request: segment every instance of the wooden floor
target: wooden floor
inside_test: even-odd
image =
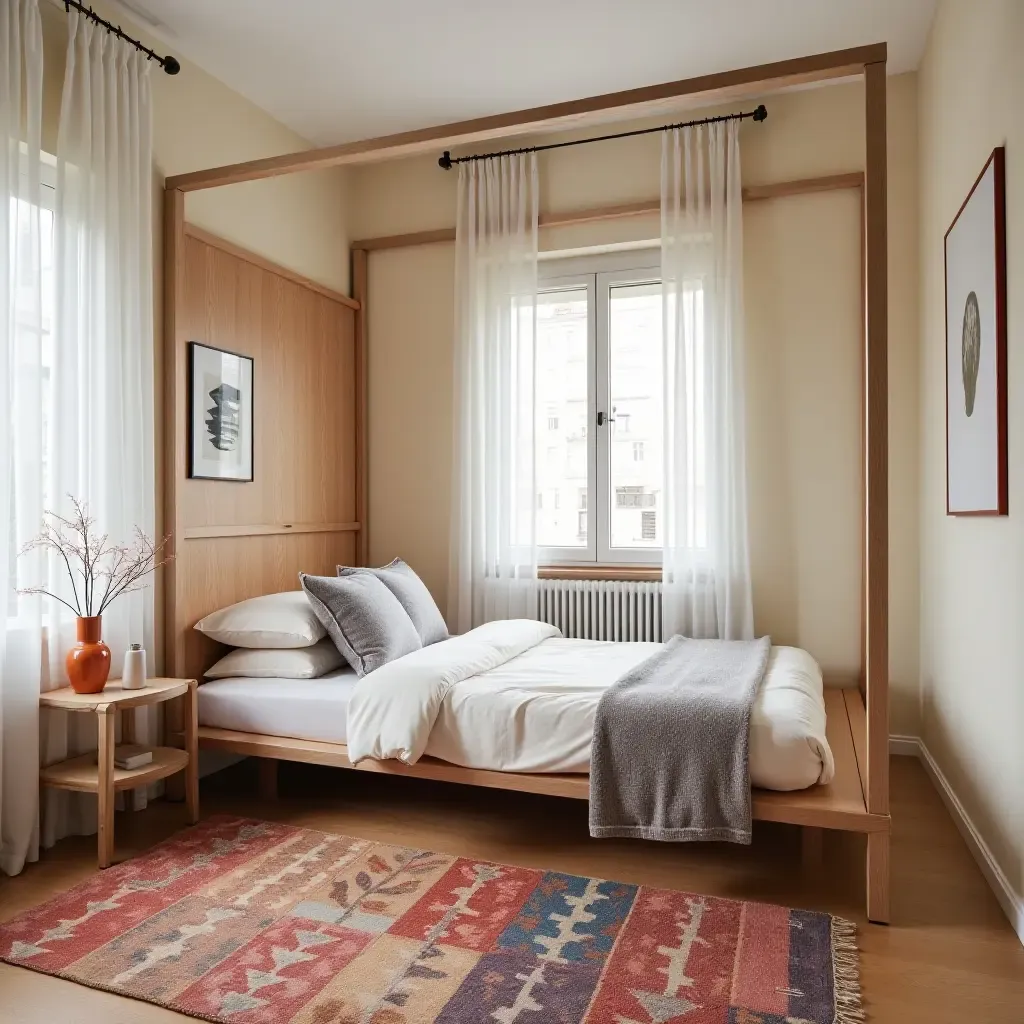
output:
[[[262,804],[257,797],[255,766],[249,761],[203,782],[203,811],[238,813],[386,841],[518,864],[829,911],[853,918],[860,924],[865,1003],[870,1021],[902,1024],[1020,1024],[1024,1019],[1024,952],[919,763],[897,757],[892,772],[892,820],[893,924],[889,927],[866,925],[863,916],[864,837],[854,833],[826,833],[823,868],[812,878],[801,869],[797,828],[758,822],[753,847],[672,845],[623,840],[589,840],[586,805],[582,802],[294,764],[281,768],[281,800]],[[24,1024],[156,1024],[188,1020],[166,1010],[0,964],[0,1022]],[[93,839],[66,839],[16,879],[0,878],[0,919],[13,916],[88,877],[96,869]],[[185,826],[184,806],[160,803],[139,814],[117,815],[118,856],[129,856]]]

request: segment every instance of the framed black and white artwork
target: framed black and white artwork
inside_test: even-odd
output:
[[[1007,326],[1005,179],[1004,148],[995,148],[945,236],[947,475],[947,515],[1008,515],[1007,416]]]
[[[189,478],[249,482],[254,479],[253,450],[253,359],[192,341],[188,346],[189,414]]]

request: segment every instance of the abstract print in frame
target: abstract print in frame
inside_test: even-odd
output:
[[[1002,147],[995,148],[945,236],[947,471],[947,515],[1007,515],[1008,509],[1007,430],[1007,357],[1005,151]]]
[[[253,358],[190,341],[189,349],[189,478],[249,482],[253,480]]]

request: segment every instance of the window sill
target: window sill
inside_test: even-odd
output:
[[[583,580],[606,581],[639,581],[660,582],[662,578],[662,569],[660,565],[638,566],[610,565],[567,566],[551,565],[538,567],[538,577],[543,580]]]

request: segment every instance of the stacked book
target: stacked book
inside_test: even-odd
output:
[[[114,764],[116,768],[129,770],[140,768],[152,762],[153,754],[151,749],[137,744],[124,744],[115,746],[114,755]]]

